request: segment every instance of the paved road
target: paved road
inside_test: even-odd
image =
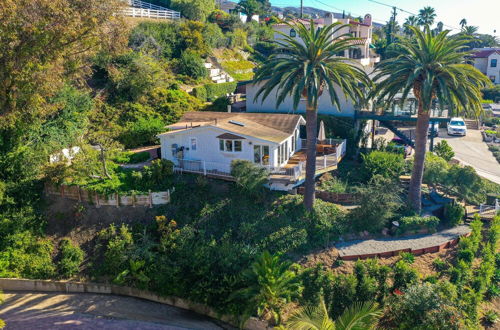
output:
[[[500,184],[500,165],[489,150],[486,144],[482,140],[481,131],[469,129],[466,137],[448,136],[445,129],[441,129],[439,137],[435,139],[435,143],[436,143],[443,139],[447,141],[453,149],[455,153],[455,157],[464,164],[474,167],[479,175],[492,181]]]
[[[99,329],[122,330],[138,329],[145,330],[186,329],[224,329],[214,320],[182,309],[134,298],[109,295],[87,294],[67,294],[45,293],[8,292],[4,294],[5,303],[0,306],[0,317],[6,321],[7,325],[6,330],[45,329],[68,329],[95,330]]]

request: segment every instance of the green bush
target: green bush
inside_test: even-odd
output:
[[[434,150],[436,154],[436,155],[446,160],[446,161],[450,161],[454,156],[455,154],[452,148],[445,139],[435,145]]]
[[[453,204],[449,203],[451,204],[446,204],[444,211],[444,217],[447,223],[451,225],[451,226],[455,226],[459,224],[463,221],[465,214],[465,208],[461,205],[457,203]]]
[[[397,179],[403,171],[405,167],[405,163],[404,159],[402,155],[390,152],[378,151],[374,151],[367,154],[362,154],[363,162],[363,172],[361,173],[364,177],[366,181],[370,180],[374,175],[380,175],[386,178],[390,178]]]
[[[441,258],[437,258],[433,260],[433,267],[438,271],[442,271],[446,270],[447,266],[447,263],[443,260]]]
[[[193,95],[199,99],[203,101],[212,101],[218,98],[234,92],[236,88],[237,84],[236,82],[227,82],[218,84],[214,83],[206,84],[202,86],[195,87],[193,90]]]
[[[399,232],[402,233],[412,232],[416,232],[422,229],[427,229],[432,232],[434,232],[439,224],[439,219],[434,216],[427,217],[415,216],[409,216],[403,217],[399,220]]]
[[[415,256],[411,253],[407,252],[402,252],[400,255],[402,260],[409,264],[413,264],[415,260]]]
[[[79,273],[80,266],[84,259],[84,253],[78,246],[74,244],[68,239],[63,239],[60,244],[60,253],[61,257],[57,265],[59,274],[61,276],[64,278],[69,278]]]
[[[394,276],[393,289],[403,290],[409,286],[417,283],[419,276],[417,271],[410,266],[407,262],[403,260],[399,260],[394,266],[393,270]]]
[[[150,159],[151,157],[150,153],[146,151],[142,152],[134,153],[131,154],[129,159],[129,163],[134,164],[144,162]]]
[[[194,79],[199,79],[207,77],[208,72],[204,65],[204,62],[198,53],[189,50],[185,50],[181,55],[179,62],[179,72],[190,77]]]
[[[150,118],[141,117],[137,121],[129,122],[122,133],[119,138],[121,143],[127,148],[133,148],[141,146],[149,145],[158,143],[157,135],[165,130],[165,123],[161,119],[157,118]]]
[[[233,160],[231,163],[231,175],[236,179],[236,185],[245,193],[247,193],[257,197],[262,195],[265,183],[267,183],[267,179],[268,177],[266,169],[255,164],[249,161],[243,160]]]

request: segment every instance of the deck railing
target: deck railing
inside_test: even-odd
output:
[[[216,162],[212,162],[201,160],[197,160],[179,159],[174,167],[174,172],[181,173],[194,173],[227,179],[232,179],[230,164]],[[316,157],[316,170],[319,171],[337,165],[346,153],[346,140],[336,139],[331,139],[332,145],[335,145],[336,149],[334,153],[322,155]],[[303,161],[293,167],[286,166],[275,167],[267,165],[261,165],[265,168],[269,175],[281,175],[287,177],[291,180],[296,180],[305,175],[306,162]]]
[[[169,10],[168,8],[156,5],[153,4],[148,2],[137,0],[124,0],[129,6],[137,8],[149,9],[156,10]]]
[[[167,9],[161,10],[145,9],[141,8],[127,7],[122,11],[125,16],[136,17],[148,18],[159,19],[169,19],[173,20],[180,19],[180,13],[172,10]]]
[[[483,218],[492,218],[498,214],[499,214],[500,210],[500,201],[497,199],[495,199],[495,203],[494,205],[480,204],[480,208],[479,215]]]

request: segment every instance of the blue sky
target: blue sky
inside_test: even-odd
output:
[[[431,6],[435,8],[437,15],[436,22],[441,21],[446,25],[459,29],[459,23],[462,18],[466,18],[469,25],[479,26],[479,33],[494,34],[493,30],[497,30],[496,35],[500,37],[500,0],[436,0],[432,1],[426,0],[376,0],[392,6],[394,5],[409,12],[418,13],[419,9],[425,6]],[[315,7],[321,9],[338,12],[346,11],[354,16],[358,16],[370,13],[377,22],[383,23],[389,19],[391,12],[391,8],[366,0],[304,0],[304,6]],[[273,5],[281,7],[291,6],[300,7],[300,0],[270,0]],[[401,25],[409,14],[404,12],[398,11],[397,19]]]

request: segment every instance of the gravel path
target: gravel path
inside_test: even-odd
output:
[[[144,330],[177,329],[224,329],[215,320],[178,308],[134,298],[110,295],[88,294],[29,293],[25,292],[5,292],[5,303],[0,306],[0,317],[6,321],[7,325],[5,330],[38,329],[71,329],[88,330],[101,329],[122,330],[139,329]]]
[[[413,249],[419,249],[428,248],[445,243],[470,232],[471,231],[470,226],[462,225],[456,227],[432,234],[426,234],[402,237],[398,238],[387,238],[364,240],[358,240],[345,242],[336,244],[336,247],[339,251],[339,256],[344,257],[371,254],[382,253],[401,250],[410,248]]]

